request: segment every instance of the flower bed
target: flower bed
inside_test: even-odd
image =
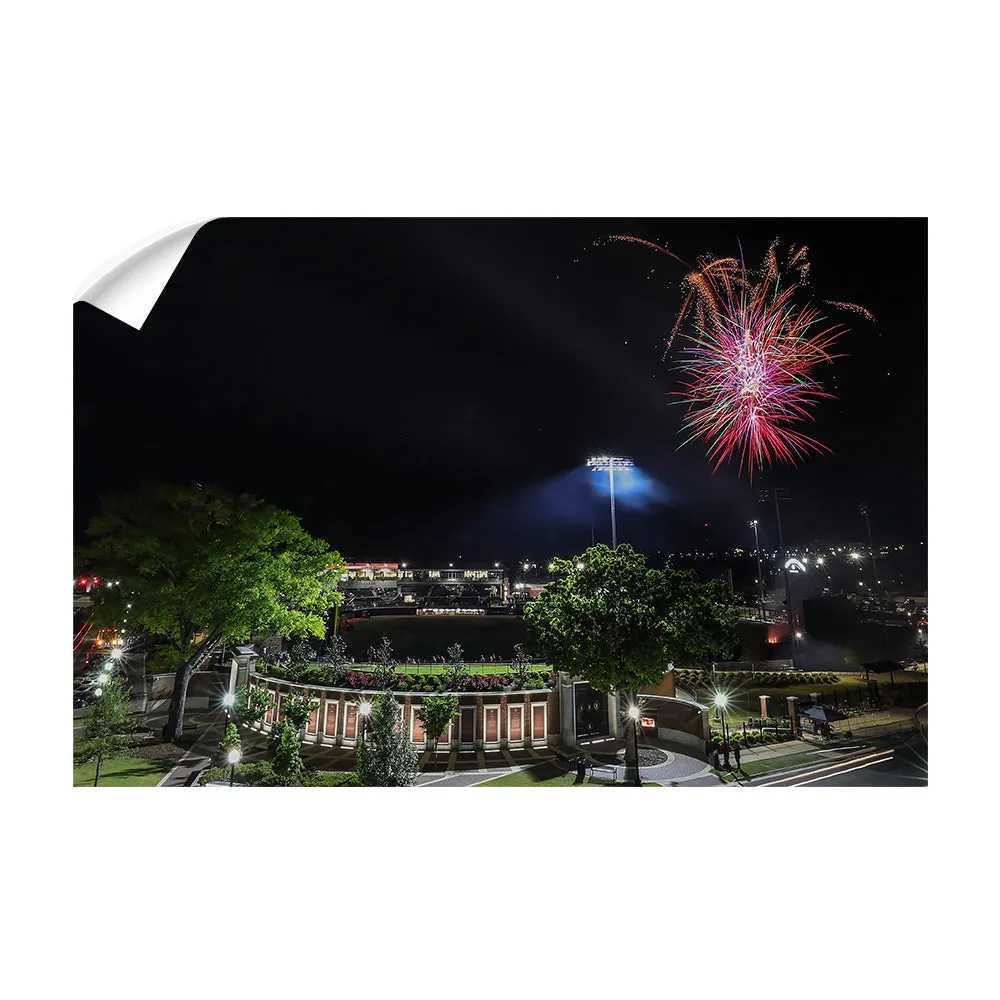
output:
[[[395,673],[389,685],[384,682],[384,675],[372,670],[347,669],[314,663],[300,670],[274,665],[263,668],[262,672],[269,680],[285,680],[298,684],[343,687],[360,690],[376,690],[386,687],[401,691],[436,693],[454,690],[468,691],[499,692],[506,689],[521,690],[540,690],[554,686],[555,677],[552,672],[533,671],[525,684],[520,684],[508,673],[464,673],[459,676],[433,672]]]

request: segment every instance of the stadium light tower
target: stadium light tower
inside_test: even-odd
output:
[[[622,469],[632,467],[634,463],[630,458],[617,456],[601,456],[588,458],[587,466],[595,471],[607,471],[609,475],[612,537],[612,550],[617,548],[617,537],[615,507],[614,478],[615,467]]]

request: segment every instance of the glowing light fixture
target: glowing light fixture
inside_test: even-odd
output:
[[[614,476],[615,468],[623,469],[632,467],[634,463],[630,458],[618,456],[600,456],[587,459],[587,467],[599,472],[607,471],[609,476],[610,492],[610,502],[612,533],[612,549],[617,548],[617,535],[615,509]]]

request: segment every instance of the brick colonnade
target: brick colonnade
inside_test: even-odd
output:
[[[514,746],[541,746],[560,741],[558,693],[544,689],[505,693],[458,692],[459,709],[471,709],[474,713],[474,741],[461,740],[462,714],[452,724],[452,746],[464,749],[484,745],[486,733],[486,709],[494,709],[497,713],[496,739],[485,745],[493,747]],[[304,742],[319,745],[354,746],[359,730],[357,712],[351,710],[358,700],[373,698],[377,692],[370,692],[296,684],[252,674],[249,685],[262,687],[276,703],[292,694],[314,698],[319,703],[306,725]],[[420,706],[422,694],[397,692],[395,696],[401,705],[403,723],[412,737],[412,709]],[[509,730],[509,706],[521,706],[521,738],[511,742]],[[282,717],[276,708],[254,727],[267,734]],[[425,745],[422,738],[414,742],[419,746]],[[348,735],[349,728],[353,728],[353,735]]]

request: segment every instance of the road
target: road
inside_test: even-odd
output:
[[[921,735],[915,734],[903,743],[871,745],[846,758],[835,762],[811,764],[787,774],[772,775],[753,784],[757,787],[925,787],[928,782],[928,745]]]

